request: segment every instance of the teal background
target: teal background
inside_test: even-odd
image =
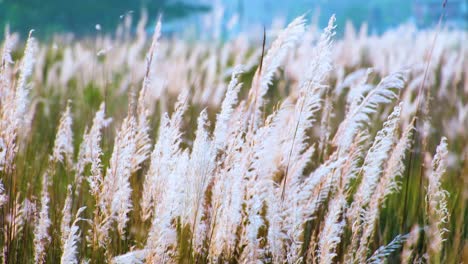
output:
[[[8,23],[12,31],[17,31],[24,35],[31,29],[35,29],[36,36],[46,38],[56,33],[72,32],[77,36],[84,36],[96,34],[95,24],[100,24],[104,32],[112,32],[121,21],[121,16],[130,12],[137,21],[142,9],[147,10],[150,15],[150,21],[154,21],[159,14],[163,14],[166,33],[176,33],[182,31],[188,27],[192,27],[200,31],[204,29],[199,18],[215,10],[218,5],[223,7],[222,24],[226,24],[234,14],[239,14],[239,30],[244,30],[256,24],[270,26],[274,18],[281,17],[288,21],[299,15],[306,13],[319,14],[319,25],[324,26],[331,14],[336,14],[339,33],[347,19],[352,21],[354,25],[358,26],[367,21],[371,33],[379,33],[405,22],[412,22],[421,27],[427,27],[435,24],[442,9],[442,1],[434,0],[287,0],[142,0],[0,0],[0,34]],[[467,1],[448,0],[446,19],[449,25],[467,29]]]

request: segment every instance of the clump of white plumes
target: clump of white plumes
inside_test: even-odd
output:
[[[285,248],[288,254],[288,261],[294,261],[300,249],[300,244],[302,226],[308,219],[305,212],[311,215],[321,200],[317,203],[308,203],[307,184],[300,179],[306,166],[314,152],[314,147],[307,144],[307,130],[313,126],[315,112],[319,110],[322,92],[323,84],[331,67],[331,60],[330,56],[334,24],[333,16],[314,50],[310,70],[301,82],[299,98],[291,111],[291,102],[288,100],[281,105],[280,109],[267,118],[263,126],[258,127],[261,123],[257,114],[253,116],[255,124],[249,128],[245,137],[245,141],[240,141],[240,159],[233,163],[230,173],[236,168],[245,180],[238,179],[245,201],[245,205],[241,202],[239,206],[246,206],[247,224],[241,242],[246,245],[242,258],[246,261],[256,261],[263,258],[265,252],[273,253],[273,259],[279,261],[285,258]],[[222,252],[229,255],[232,251],[229,240],[238,238],[221,233],[216,225],[215,230],[221,242],[215,242],[214,252]],[[259,229],[268,226],[268,246],[263,249],[259,247],[262,238],[258,238]],[[283,184],[290,188],[290,195],[284,195],[284,188],[278,188],[276,176],[284,170]],[[254,83],[250,95],[251,103],[250,108],[258,102],[254,89],[258,88]],[[226,219],[228,226],[234,225],[233,231],[235,234],[239,222],[234,221],[237,217]],[[222,213],[218,217],[237,215],[237,210],[230,208],[226,213]],[[275,43],[266,55],[275,53]],[[226,192],[222,197],[228,197],[233,194]],[[267,90],[268,84],[259,87]],[[227,190],[236,186],[231,183]],[[243,134],[242,130],[238,129],[239,136]],[[215,194],[217,188],[224,185],[215,185]],[[263,78],[257,74],[255,78]],[[315,188],[310,186],[309,192]],[[281,35],[275,42],[281,40]],[[219,219],[222,224],[224,219]],[[285,230],[290,230],[288,235]],[[317,193],[321,192],[316,188]],[[267,57],[264,62],[268,61]]]
[[[181,132],[180,132],[184,114],[187,108],[188,93],[181,93],[175,107],[175,111],[170,119],[166,113],[162,118],[159,136],[151,157],[151,163],[150,168],[146,176],[142,206],[144,214],[142,218],[146,219],[151,216],[151,208],[153,208],[153,220],[146,247],[150,252],[149,258],[157,262],[165,261],[174,254],[174,246],[176,243],[176,230],[173,222],[175,217],[182,215],[183,207],[183,198],[187,190],[184,190],[183,181],[188,170],[189,160],[189,154],[185,151],[181,151],[179,147],[181,140]]]
[[[362,177],[362,181],[356,194],[353,208],[360,208],[367,206],[380,178],[380,177],[383,172],[383,166],[389,155],[389,153],[395,141],[395,135],[397,131],[401,110],[401,106],[397,106],[384,124],[382,130],[379,131],[376,136],[373,145],[369,150],[366,157],[361,171]],[[359,212],[353,211],[352,213],[356,218],[359,214]]]
[[[183,116],[188,106],[188,91],[180,94],[171,118],[165,113],[162,117],[160,126],[158,139],[151,155],[151,162],[149,170],[145,177],[145,181],[142,200],[141,204],[143,213],[142,218],[147,219],[153,216],[151,228],[145,248],[148,250],[148,258],[155,262],[165,261],[174,254],[173,247],[176,242],[176,231],[173,221],[176,216],[181,216],[181,205],[184,192],[182,186],[182,182],[185,177],[189,162],[189,155],[185,150],[183,153],[179,146],[181,141],[181,127],[183,120]]]
[[[358,189],[353,197],[353,201],[347,215],[352,224],[352,243],[350,255],[360,258],[356,261],[362,262],[365,256],[364,252],[360,251],[355,252],[355,249],[367,250],[367,247],[359,246],[359,236],[366,224],[373,226],[374,223],[372,218],[376,217],[374,212],[379,209],[375,205],[371,211],[367,211],[367,215],[363,213],[368,207],[370,202],[384,169],[384,165],[388,158],[391,149],[394,143],[401,111],[401,106],[396,106],[394,110],[387,119],[382,128],[377,134],[371,147],[367,153],[358,175],[361,179]],[[364,233],[361,243],[367,244],[367,240],[372,235],[369,233]],[[373,232],[374,229],[367,226],[366,232]],[[363,218],[363,214],[368,218]]]
[[[111,200],[104,191],[106,191],[103,176],[101,158],[103,154],[101,145],[103,129],[108,126],[112,119],[105,117],[105,104],[102,102],[99,109],[96,113],[92,125],[90,129],[85,129],[85,131],[78,155],[78,159],[76,165],[76,174],[75,178],[76,186],[76,191],[80,188],[86,164],[91,164],[90,173],[89,177],[86,177],[90,188],[90,192],[93,196],[96,203],[96,207],[94,211],[94,218],[92,222],[92,228],[88,234],[87,239],[90,244],[97,245],[104,248],[109,241],[108,231],[112,222],[112,216],[107,201]]]
[[[335,34],[335,15],[330,18],[328,25],[324,30],[317,45],[313,51],[313,56],[300,86],[299,91],[299,97],[295,105],[294,112],[294,117],[288,125],[289,132],[283,144],[290,147],[282,149],[289,149],[289,153],[284,154],[286,166],[285,178],[283,181],[283,197],[287,186],[291,182],[297,181],[297,176],[302,174],[302,170],[297,171],[294,176],[294,168],[297,164],[291,164],[291,161],[298,161],[308,146],[307,143],[307,130],[311,128],[315,121],[315,113],[320,109],[321,103],[321,96],[326,86],[325,81],[332,68],[331,54],[333,41],[332,38]],[[312,156],[313,149],[308,151]],[[293,174],[291,178],[289,174]],[[290,172],[290,165],[292,169]]]
[[[184,191],[185,191],[184,212],[182,216],[182,223],[189,224],[194,235],[194,241],[196,246],[201,246],[205,235],[205,231],[203,227],[202,220],[203,215],[206,190],[212,179],[215,166],[215,152],[213,147],[212,140],[207,130],[209,125],[207,112],[203,109],[198,119],[198,126],[195,139],[190,157],[189,166],[189,170],[186,177]]]
[[[171,146],[176,147],[169,142],[170,118],[166,115],[162,115],[159,131],[159,136],[152,153],[150,167],[145,177],[145,183],[143,186],[144,190],[141,204],[142,210],[142,218],[145,220],[150,218],[153,214],[153,209],[156,202],[159,198],[165,184],[167,175],[171,171],[168,161],[172,159],[175,153],[171,150]],[[180,142],[178,137],[175,142]],[[178,147],[173,150],[178,151]],[[167,154],[171,157],[166,157]]]
[[[151,156],[150,167],[145,177],[145,181],[141,205],[142,209],[142,216],[144,220],[149,219],[153,213],[153,209],[156,203],[161,197],[169,177],[175,167],[176,161],[181,151],[179,147],[181,140],[181,128],[184,114],[188,106],[187,101],[189,93],[185,92],[180,94],[175,107],[175,111],[170,119],[167,113],[163,114],[161,120],[158,138]]]
[[[292,185],[288,192],[289,195],[285,195],[283,208],[284,220],[283,227],[286,231],[291,242],[289,246],[287,257],[289,262],[293,262],[298,261],[302,247],[304,224],[313,218],[320,205],[325,201],[328,195],[336,185],[337,178],[334,173],[343,163],[344,159],[338,159],[335,153],[323,164],[314,171],[301,182]]]
[[[235,249],[235,242],[237,239],[236,231],[242,220],[242,208],[244,197],[244,181],[243,176],[248,168],[248,159],[250,148],[246,148],[241,151],[243,145],[242,134],[233,135],[230,143],[227,148],[227,154],[223,162],[225,166],[216,174],[212,197],[213,201],[213,212],[214,218],[210,228],[212,233],[212,242],[210,246],[209,253],[210,258],[215,259],[224,253],[228,256],[232,255]]]
[[[60,119],[59,126],[57,132],[52,155],[52,161],[57,162],[66,163],[67,166],[71,166],[73,163],[73,154],[74,150],[73,145],[72,119],[70,111],[70,102],[69,100],[65,111],[62,115]]]
[[[146,248],[151,250],[151,257],[156,262],[167,262],[169,258],[176,257],[177,239],[177,230],[174,221],[181,216],[183,209],[183,197],[185,192],[181,181],[184,177],[184,175],[189,168],[189,157],[187,152],[182,152],[178,158],[174,171],[168,176],[166,189],[162,194],[161,200],[155,205],[153,220],[147,243]]]
[[[390,194],[399,190],[398,178],[401,176],[405,168],[404,160],[406,151],[410,148],[413,126],[409,125],[394,148],[388,160],[386,168],[370,199],[368,208],[362,212],[363,228],[362,226],[363,231],[361,236],[360,245],[358,249],[358,255],[362,261],[366,254],[368,249],[368,245],[374,234],[375,226],[379,216],[380,209],[386,199]]]

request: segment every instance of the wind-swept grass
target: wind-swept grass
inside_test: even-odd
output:
[[[241,32],[238,37],[224,43],[218,41],[189,43],[182,39],[160,39],[161,21],[157,22],[153,38],[149,39],[141,22],[133,39],[105,36],[90,40],[70,42],[58,39],[54,45],[39,43],[30,35],[21,56],[17,34],[7,35],[3,43],[0,70],[0,241],[3,263],[383,263],[456,263],[467,261],[467,209],[468,107],[466,31],[418,31],[410,26],[404,26],[379,36],[369,36],[363,27],[360,33],[348,26],[343,40],[335,37],[335,17],[322,32],[309,25],[302,15],[265,42],[263,47]],[[427,108],[421,111],[421,99]],[[440,35],[434,45],[434,34]]]

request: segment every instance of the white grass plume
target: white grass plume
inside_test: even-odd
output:
[[[112,120],[113,119],[105,117],[105,104],[101,103],[99,109],[96,113],[90,130],[86,129],[83,138],[78,155],[78,159],[76,165],[76,180],[78,187],[81,182],[86,164],[91,164],[91,175],[87,178],[90,188],[91,193],[96,197],[102,184],[102,170],[101,157],[103,153],[101,146],[102,135],[103,129],[109,125]]]
[[[239,83],[239,76],[243,71],[242,66],[237,66],[232,73],[231,80],[227,88],[226,94],[221,106],[221,110],[217,116],[213,135],[215,147],[219,149],[223,149],[226,143],[229,131],[229,123],[234,111],[234,107],[238,101],[238,94],[243,83]]]
[[[353,197],[353,201],[347,214],[350,223],[352,223],[352,241],[349,254],[353,255],[357,253],[358,261],[363,262],[365,259],[365,254],[357,249],[367,249],[359,245],[358,241],[362,231],[365,226],[366,221],[373,226],[372,218],[376,217],[375,214],[378,209],[376,206],[369,212],[367,217],[372,219],[364,219],[363,214],[368,207],[384,169],[384,165],[388,158],[389,153],[395,141],[395,136],[398,126],[401,110],[401,106],[396,106],[394,110],[387,119],[382,128],[377,134],[371,147],[368,151],[358,174],[362,179],[357,190]],[[371,234],[365,234],[362,243],[367,243],[367,240]],[[367,232],[374,231],[368,226]]]
[[[297,181],[297,177],[302,174],[302,169],[292,175],[296,177],[292,177],[288,174],[292,174],[290,170],[291,160],[295,161],[301,159],[299,158],[308,146],[306,142],[308,138],[306,134],[308,128],[309,130],[315,121],[315,113],[320,109],[321,103],[321,96],[323,91],[325,79],[332,68],[331,61],[332,36],[334,36],[335,18],[333,15],[329,21],[328,26],[325,28],[317,45],[314,49],[314,55],[303,80],[300,87],[300,96],[296,103],[295,108],[293,121],[289,126],[290,136],[284,145],[289,146],[289,153],[285,153],[285,175],[282,184],[282,190],[281,197],[283,200],[287,188],[289,184],[293,184]],[[314,150],[310,149],[310,157]],[[305,167],[304,163],[301,167]]]
[[[131,191],[132,191],[129,180],[131,175],[132,167],[132,158],[135,153],[135,119],[131,116],[127,116],[124,120],[119,131],[117,133],[115,140],[114,147],[110,161],[110,164],[104,179],[104,185],[103,196],[111,213],[118,225],[119,234],[124,237],[125,233],[124,229],[128,220],[128,213],[132,210]]]
[[[171,118],[166,113],[162,115],[159,131],[159,135],[152,153],[151,158],[150,167],[145,177],[143,191],[143,195],[141,203],[142,211],[142,218],[145,220],[149,219],[153,213],[153,209],[167,183],[167,178],[175,167],[177,158],[181,151],[179,145],[180,147],[182,133],[181,132],[181,128],[183,120],[183,116],[188,106],[187,101],[188,93],[183,93],[179,95],[178,102],[176,103],[175,110]]]
[[[436,153],[433,158],[430,169],[427,174],[428,181],[426,199],[429,222],[428,232],[429,242],[429,246],[428,250],[430,259],[436,261],[442,249],[442,244],[445,240],[444,236],[447,232],[447,229],[443,227],[448,223],[450,215],[447,206],[447,202],[448,192],[443,189],[441,185],[441,180],[447,168],[447,161],[448,151],[447,138],[443,137],[436,149]]]
[[[131,251],[125,254],[114,257],[111,262],[113,264],[143,264],[148,253],[148,250],[134,250],[136,251]]]
[[[369,80],[370,73],[371,74],[373,69],[369,68],[365,70],[363,69],[360,70],[364,71],[364,74],[359,81],[355,85],[351,86],[348,94],[347,95],[347,104],[346,109],[347,113],[354,111],[362,102],[364,99],[366,94],[368,94],[372,89],[376,89],[374,85],[369,84],[365,83]]]
[[[149,252],[149,257],[151,261],[162,262],[168,261],[175,254],[174,250],[176,246],[176,230],[174,224],[174,218],[182,216],[183,209],[182,205],[184,196],[187,192],[184,188],[183,182],[189,168],[189,155],[187,151],[182,151],[179,146],[181,141],[181,128],[183,120],[183,116],[188,106],[188,91],[180,94],[172,116],[169,120],[167,113],[162,116],[161,125],[157,142],[151,156],[151,165],[145,179],[144,193],[142,201],[143,219],[147,219],[153,214],[152,224],[145,247]]]
[[[69,228],[69,232],[67,237],[64,241],[63,248],[63,252],[61,258],[61,264],[77,264],[79,263],[77,255],[78,254],[77,249],[78,251],[78,244],[80,240],[80,235],[79,226],[77,225],[78,221],[84,220],[86,219],[80,218],[81,213],[86,209],[86,207],[82,207],[78,209],[76,214],[75,219]]]
[[[169,262],[176,257],[177,241],[177,233],[175,224],[176,218],[182,216],[183,206],[182,207],[184,193],[182,180],[189,167],[189,156],[187,152],[182,152],[177,158],[174,170],[170,175],[167,175],[167,184],[164,190],[161,194],[161,197],[155,205],[153,219],[145,248],[145,249],[149,250],[149,257],[151,261],[158,263]]]
[[[70,184],[67,189],[67,194],[62,212],[62,218],[60,227],[61,237],[61,242],[62,250],[64,249],[65,245],[70,233],[70,226],[72,218],[71,212],[72,208],[72,187]]]
[[[244,201],[244,190],[245,180],[243,177],[248,167],[248,159],[250,148],[242,149],[244,142],[241,132],[235,135],[226,152],[227,154],[223,162],[225,164],[215,177],[212,197],[213,201],[213,220],[210,228],[212,233],[212,237],[209,250],[209,255],[210,259],[215,259],[223,253],[230,257],[234,251],[235,242],[237,238],[236,231],[242,220],[242,205]]]
[[[371,114],[375,113],[377,111],[377,107],[382,104],[388,103],[397,98],[397,94],[394,90],[399,90],[403,88],[406,78],[404,70],[392,74],[382,79],[380,83],[375,88],[370,91],[360,104],[350,111],[346,116],[345,120],[341,123],[333,140],[334,145],[338,146],[342,151],[346,151],[352,143],[352,141],[356,134],[364,125],[370,121]]]
[[[341,187],[348,191],[351,186],[352,180],[356,179],[361,169],[362,163],[366,156],[368,147],[372,143],[370,137],[368,129],[364,129],[357,134],[352,144],[349,149],[348,157],[341,168],[339,168],[341,175]],[[348,196],[353,194],[349,193]]]
[[[320,234],[318,245],[319,249],[318,255],[319,263],[332,263],[334,258],[337,254],[335,251],[341,240],[341,235],[345,224],[344,219],[340,220],[340,218],[344,210],[345,210],[346,202],[344,194],[339,191],[335,198],[331,201],[328,210],[328,212],[325,218],[325,222]]]
[[[70,106],[71,102],[69,100],[65,111],[62,115],[60,119],[59,125],[56,136],[52,156],[52,160],[55,162],[65,163],[68,167],[73,165],[73,139],[72,124],[73,120],[70,111]]]
[[[37,48],[37,45],[34,38],[32,36],[32,30],[29,35],[20,68],[21,71],[17,83],[15,99],[16,107],[15,111],[13,116],[14,120],[20,121],[27,111],[28,98],[29,90],[27,80],[32,73],[33,68],[35,61],[35,52]]]
[[[398,128],[398,124],[400,117],[401,107],[400,105],[395,107],[394,111],[390,115],[380,131],[376,135],[374,142],[367,154],[360,174],[362,174],[362,181],[354,197],[355,199],[352,206],[350,214],[355,217],[358,217],[360,213],[358,211],[369,203],[372,195],[373,194],[382,174],[384,167],[384,163],[388,160],[389,153],[394,144],[396,132]]]
[[[198,125],[196,135],[193,146],[192,151],[190,155],[189,168],[186,179],[184,180],[186,184],[185,189],[186,193],[185,198],[185,206],[184,214],[182,217],[182,223],[187,223],[191,226],[191,230],[193,233],[195,245],[199,247],[203,244],[204,233],[206,228],[203,227],[202,219],[204,209],[205,195],[208,185],[212,179],[215,166],[215,152],[213,147],[211,138],[207,130],[209,125],[207,112],[203,109],[198,119]]]
[[[30,88],[28,85],[27,81],[31,74],[35,60],[34,56],[36,48],[36,44],[31,31],[25,47],[24,55],[21,62],[20,69],[20,73],[14,91],[10,91],[2,96],[1,117],[0,125],[1,131],[0,135],[1,137],[0,143],[4,146],[0,155],[0,169],[11,171],[14,159],[18,150],[16,140],[19,133],[19,129],[23,127],[24,117],[28,110]],[[2,69],[2,81],[7,78],[4,74],[5,69]],[[2,83],[2,85],[8,85],[9,81]],[[6,60],[8,55],[4,54]],[[7,89],[2,90],[7,91]]]
[[[149,111],[145,104],[145,100],[148,95],[148,90],[151,83],[151,73],[154,67],[154,61],[159,43],[159,39],[161,35],[161,18],[160,16],[156,24],[151,46],[146,57],[147,57],[146,73],[143,82],[142,87],[139,93],[137,104],[136,131],[136,150],[132,160],[132,172],[137,171],[140,167],[141,163],[147,159],[151,151],[151,141],[149,137],[150,128],[149,127]]]
[[[41,208],[37,220],[34,231],[34,259],[35,263],[45,263],[46,248],[49,244],[51,240],[48,229],[51,225],[51,221],[49,217],[49,203],[50,201],[48,189],[48,175],[44,173],[42,183]]]
[[[143,163],[148,157],[151,151],[151,141],[149,137],[150,128],[149,127],[149,111],[146,107],[144,100],[147,95],[147,91],[145,87],[140,90],[140,92],[137,103],[137,114],[136,118],[135,139],[135,152],[132,158],[132,172],[136,172],[140,167],[141,163]]]
[[[400,248],[403,243],[405,242],[408,237],[408,233],[407,235],[398,235],[388,244],[384,246],[379,247],[373,254],[366,262],[366,263],[371,264],[378,264],[385,263],[386,258],[392,253],[396,250]]]
[[[302,93],[305,93],[312,88],[322,87],[324,84],[328,75],[333,68],[332,54],[333,48],[333,38],[336,34],[335,30],[336,26],[335,24],[336,20],[335,15],[332,15],[329,20],[327,27],[324,28],[319,40],[315,47],[313,48],[311,57],[310,58],[310,63],[306,67],[302,76],[303,79],[300,80],[300,86],[299,88]]]
[[[294,20],[281,32],[273,43],[263,59],[261,63],[261,67],[257,68],[249,95],[250,105],[251,112],[253,116],[252,125],[256,127],[260,121],[261,113],[261,109],[264,103],[264,98],[272,82],[273,76],[276,71],[281,65],[292,48],[294,48],[302,36],[305,30],[304,24],[305,22],[304,16],[300,16]]]
[[[5,194],[5,191],[4,186],[1,179],[0,180],[0,209],[8,200],[8,195]]]
[[[387,163],[387,166],[370,200],[369,208],[363,211],[363,230],[357,253],[359,257],[363,258],[366,256],[369,244],[374,234],[375,226],[377,222],[381,208],[387,197],[391,194],[399,190],[399,186],[398,179],[404,171],[405,167],[405,154],[411,146],[411,138],[414,127],[410,124],[403,134],[401,138],[395,147]],[[362,262],[365,259],[361,259]]]
[[[394,148],[387,163],[383,176],[376,189],[376,193],[381,201],[382,202],[391,194],[399,191],[400,187],[398,179],[401,178],[403,173],[405,169],[405,156],[407,151],[411,149],[412,143],[412,136],[414,131],[414,127],[412,123],[407,126],[400,139]]]
[[[284,204],[283,209],[284,219],[283,227],[287,232],[290,242],[287,256],[288,262],[294,262],[298,261],[302,247],[304,225],[307,221],[312,219],[320,205],[326,200],[329,194],[336,186],[336,182],[338,179],[335,174],[335,170],[343,164],[344,158],[338,158],[335,152],[327,161],[321,165],[302,181],[292,185],[284,198]]]
[[[0,60],[2,67],[4,67],[10,64],[13,64],[12,56],[11,55],[13,47],[14,49],[14,44],[15,44],[10,34],[8,33],[5,34],[5,39],[3,43],[3,47],[2,51],[1,60]],[[2,74],[4,73],[3,70],[5,69],[2,69]]]
[[[1,55],[0,64],[0,91],[3,96],[0,100],[2,104],[11,92],[11,80],[9,74],[11,69],[10,66],[15,62],[13,62],[11,54],[14,47],[15,43],[12,36],[7,32],[5,35],[5,39],[3,43],[3,47]]]
[[[13,220],[14,226],[12,234],[12,239],[21,239],[22,237],[25,224],[30,223],[34,223],[37,209],[35,204],[26,198],[20,203],[20,196],[18,195],[16,199],[15,206],[15,211],[16,213]]]

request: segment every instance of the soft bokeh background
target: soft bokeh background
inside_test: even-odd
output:
[[[154,20],[158,14],[162,14],[164,18],[164,34],[169,35],[177,34],[192,35],[197,37],[218,36],[228,38],[240,31],[244,32],[265,26],[269,28],[273,23],[280,21],[289,21],[293,18],[304,13],[308,12],[315,16],[320,26],[324,25],[332,13],[337,15],[338,33],[346,21],[351,20],[355,26],[359,26],[363,23],[367,22],[371,33],[379,33],[403,23],[411,22],[420,27],[427,27],[433,25],[437,22],[443,1],[439,0],[301,0],[284,1],[264,0],[86,0],[74,1],[52,0],[0,0],[0,32],[3,32],[8,24],[12,31],[17,31],[24,35],[31,29],[35,29],[35,35],[41,38],[48,38],[56,33],[71,32],[76,36],[81,37],[97,34],[96,25],[104,32],[113,32],[117,26],[128,14],[138,21],[144,9],[149,15],[150,21]],[[467,28],[468,5],[466,0],[452,0],[448,2],[446,11],[447,27]]]

